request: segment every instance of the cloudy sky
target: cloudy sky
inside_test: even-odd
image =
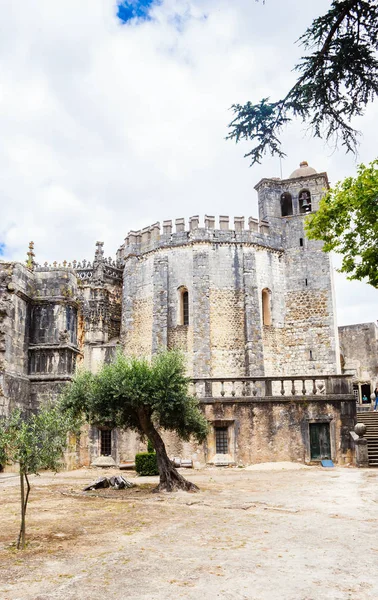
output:
[[[27,0],[22,7],[14,0],[2,0],[0,30],[0,119],[1,195],[0,252],[6,259],[24,260],[29,240],[34,239],[37,262],[93,258],[95,240],[104,240],[106,255],[113,255],[130,229],[137,229],[165,219],[210,214],[257,216],[257,199],[253,186],[263,177],[280,176],[279,160],[267,157],[262,165],[251,168],[243,155],[248,147],[225,140],[232,102],[257,101],[265,96],[278,97],[295,81],[291,69],[302,52],[294,42],[314,18],[328,9],[330,0],[266,0],[265,4],[251,0],[163,0],[158,3],[148,0],[118,3],[114,0]],[[356,159],[310,138],[301,124],[293,123],[283,136],[287,156],[281,167],[286,178],[304,158],[319,171],[327,171],[332,183],[355,172]],[[367,285],[348,282],[336,273],[336,287],[339,324],[377,320],[377,291]],[[376,157],[378,110],[374,105],[356,124],[363,132],[357,162],[368,162]]]

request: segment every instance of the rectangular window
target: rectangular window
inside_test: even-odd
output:
[[[355,397],[357,403],[359,403],[359,389],[358,385],[354,384],[353,385],[353,393]]]
[[[216,453],[219,454],[228,454],[228,427],[217,427],[216,429],[215,427],[216,443]]]
[[[101,430],[100,433],[100,454],[103,456],[111,456],[111,430]]]

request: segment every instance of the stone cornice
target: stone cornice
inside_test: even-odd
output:
[[[329,188],[328,176],[326,172],[322,172],[311,175],[292,178],[283,179],[275,178],[264,178],[259,181],[254,187],[257,192],[262,187],[275,187],[279,188],[286,187],[291,187],[294,183],[295,187],[299,183],[303,182],[304,186],[307,181],[315,181],[318,179],[325,180],[327,189]]]
[[[126,255],[124,258],[125,262],[130,258],[141,259],[165,250],[173,250],[177,248],[193,247],[197,245],[210,247],[214,245],[248,247],[255,248],[258,250],[264,250],[281,255],[285,252],[283,247],[276,248],[272,246],[256,243],[258,242],[249,242],[237,240],[232,241],[232,240],[223,241],[217,240],[189,240],[185,242],[174,244],[169,244],[163,245],[143,251],[139,253],[134,252]]]

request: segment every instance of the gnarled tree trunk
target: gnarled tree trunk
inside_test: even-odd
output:
[[[139,409],[139,415],[140,423],[145,434],[153,445],[156,452],[157,461],[160,479],[159,485],[152,491],[157,492],[164,491],[171,492],[177,490],[183,490],[191,492],[200,491],[197,486],[183,477],[176,469],[167,454],[164,442],[152,422],[150,417],[144,409]]]

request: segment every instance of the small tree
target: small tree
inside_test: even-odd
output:
[[[46,469],[57,471],[61,465],[61,460],[66,444],[69,427],[69,418],[56,406],[44,406],[35,414],[25,415],[18,409],[13,410],[8,418],[0,419],[0,464],[7,464],[18,463],[19,467],[21,500],[21,524],[16,548],[25,547],[26,518],[26,511],[30,491],[29,474],[38,474],[41,470]]]
[[[323,250],[329,252],[333,250],[343,255],[342,264],[340,271],[346,273],[349,279],[362,280],[366,278],[368,283],[378,289],[378,160],[374,160],[367,168],[361,164],[358,168],[358,174],[356,178],[349,177],[339,183],[324,196],[320,203],[319,210],[307,217],[306,230],[307,236],[311,239],[316,239],[324,242]]]
[[[181,439],[188,440],[192,434],[199,442],[204,440],[208,431],[207,421],[198,406],[198,401],[188,395],[189,380],[185,375],[184,359],[181,354],[174,351],[167,351],[155,355],[150,363],[145,359],[133,358],[129,359],[119,353],[113,363],[103,366],[96,375],[86,371],[79,371],[73,381],[66,389],[62,404],[75,416],[84,415],[88,422],[99,425],[110,425],[124,429],[131,429],[139,433],[150,441],[156,451],[160,482],[155,491],[172,491],[178,489],[193,491],[199,489],[179,474],[168,457],[164,443],[158,429],[175,431]]]

